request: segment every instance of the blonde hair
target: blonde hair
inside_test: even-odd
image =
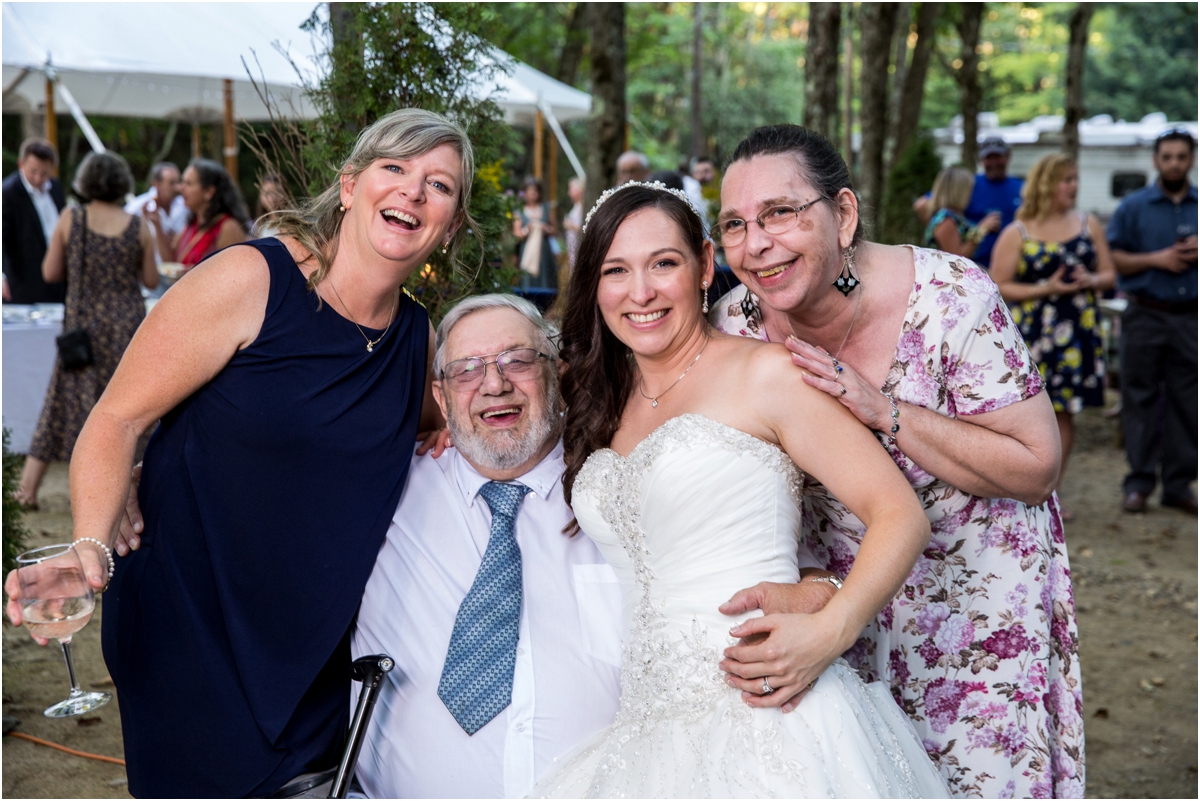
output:
[[[1019,220],[1044,220],[1052,210],[1053,202],[1058,186],[1070,169],[1076,168],[1076,162],[1068,155],[1061,153],[1052,153],[1038,160],[1030,171],[1021,190],[1022,204],[1016,212],[1015,217]]]
[[[972,173],[959,167],[948,167],[939,172],[932,189],[931,207],[936,211],[946,207],[962,214],[969,204],[974,187],[975,177]]]
[[[472,147],[466,133],[460,126],[440,115],[420,109],[406,108],[386,114],[362,132],[334,182],[317,196],[301,203],[297,209],[282,210],[268,215],[279,234],[292,236],[312,254],[319,266],[308,277],[307,286],[312,291],[327,276],[338,249],[338,240],[344,214],[341,209],[341,177],[356,177],[379,158],[412,159],[425,154],[444,143],[452,146],[462,159],[457,209],[462,221],[459,231],[466,229],[478,237],[477,226],[468,211],[475,169]],[[453,264],[458,251],[459,239],[456,235],[450,260]]]

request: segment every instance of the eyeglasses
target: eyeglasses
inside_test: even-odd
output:
[[[773,235],[781,234],[795,227],[798,223],[800,213],[826,198],[820,196],[815,199],[800,206],[782,205],[770,207],[757,216],[754,221],[766,232]],[[736,218],[719,221],[715,229],[721,245],[728,247],[735,247],[744,241],[748,228],[748,221]]]
[[[501,376],[510,380],[523,380],[533,376],[541,359],[548,359],[552,358],[531,348],[517,348],[496,354],[494,359],[489,361],[485,356],[458,359],[447,364],[442,371],[441,378],[450,382],[456,390],[470,390],[481,384],[485,377],[488,365],[495,365]]]

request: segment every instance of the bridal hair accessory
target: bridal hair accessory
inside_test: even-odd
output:
[[[708,281],[702,281],[702,313],[707,315],[709,311],[709,304],[707,295]]]
[[[658,399],[663,396],[682,380],[698,360],[705,350],[711,340],[711,336],[708,336],[703,347],[694,359],[679,377],[668,387],[656,396],[652,397],[646,395],[643,389],[644,383],[644,378],[639,379],[638,389],[643,398],[651,401],[652,408],[657,408],[658,404]]]
[[[843,265],[842,270],[837,278],[832,285],[845,296],[846,296],[862,283],[861,281],[853,275],[853,269],[856,265],[854,259],[856,248],[852,245],[844,250],[843,255]]]
[[[642,187],[669,193],[684,201],[688,208],[692,208],[688,196],[682,191],[667,186],[660,181],[648,182],[632,181],[609,189],[600,195],[596,202],[587,215],[581,229],[581,233],[585,232],[593,216],[603,203],[619,191],[631,187]]]
[[[763,680],[762,690],[764,695],[768,695],[774,692],[774,688],[770,684],[767,677],[764,677]]]
[[[891,411],[892,423],[889,434],[884,436],[883,441],[886,446],[894,446],[896,441],[896,435],[900,429],[899,418],[899,410],[897,402],[893,395],[885,391],[881,390],[881,394],[888,400],[891,406]]]

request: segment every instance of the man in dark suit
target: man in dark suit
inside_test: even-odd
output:
[[[19,153],[18,170],[3,181],[1,201],[3,265],[3,302],[24,303],[65,302],[65,283],[47,284],[42,277],[42,264],[49,240],[65,202],[63,190],[59,181],[52,177],[57,161],[57,152],[47,140],[29,139],[22,143]]]

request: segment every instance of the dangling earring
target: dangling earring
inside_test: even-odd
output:
[[[853,245],[844,249],[842,271],[832,285],[846,297],[856,288],[862,284],[860,280],[854,276],[853,271],[855,267],[854,254],[855,256],[855,248]]]
[[[708,281],[702,281],[702,313],[707,314],[709,311],[709,304],[707,296]]]
[[[442,247],[441,251],[443,255],[447,254],[448,250],[448,243],[443,243],[443,247]]]

